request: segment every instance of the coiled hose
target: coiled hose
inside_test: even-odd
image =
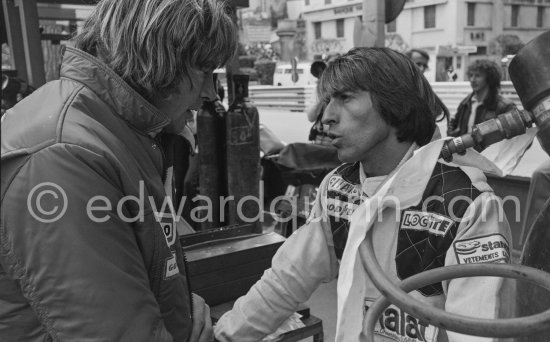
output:
[[[550,290],[550,273],[526,266],[505,264],[473,264],[455,265],[429,270],[407,278],[398,285],[391,282],[385,275],[374,253],[372,229],[367,232],[364,245],[359,250],[362,263],[368,275],[382,295],[373,304],[367,312],[366,321],[367,327],[366,332],[367,341],[374,342],[374,327],[379,316],[391,303],[412,315],[423,320],[432,325],[455,332],[470,335],[502,338],[524,336],[541,332],[550,329],[550,309],[538,314],[512,319],[490,319],[472,318],[461,315],[449,313],[445,311],[425,304],[408,295],[407,292],[433,283],[456,278],[476,276],[498,276],[526,280]]]

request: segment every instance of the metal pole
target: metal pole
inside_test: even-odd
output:
[[[25,54],[25,61],[27,69],[28,83],[37,88],[45,83],[44,61],[43,57],[37,9],[37,0],[16,0],[15,4],[19,9],[21,24],[23,43]]]
[[[368,47],[385,47],[385,0],[363,0],[363,19],[359,46]]]
[[[17,77],[28,82],[27,69],[25,61],[25,51],[24,47],[21,27],[21,23],[18,10],[15,6],[14,0],[3,0],[2,2],[6,27],[8,42],[11,51],[11,55],[14,65],[13,65],[17,71]]]

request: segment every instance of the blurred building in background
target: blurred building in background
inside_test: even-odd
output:
[[[449,76],[448,70],[452,68],[458,77],[457,81],[464,80],[467,64],[476,58],[491,58],[501,63],[503,58],[513,54],[527,42],[544,31],[550,29],[550,0],[407,0],[403,10],[396,20],[386,25],[386,46],[402,51],[412,48],[420,48],[426,50],[431,56],[429,69],[424,75],[431,81],[447,81]],[[304,0],[304,9],[302,16],[306,23],[306,44],[308,48],[308,59],[314,59],[316,55],[331,53],[343,53],[353,47],[353,39],[354,27],[362,15],[363,0]]]
[[[550,0],[406,0],[403,10],[394,21],[385,25],[386,45],[398,51],[405,51],[411,48],[425,49],[430,55],[429,68],[425,74],[429,81],[447,81],[456,74],[456,81],[466,80],[465,73],[468,64],[476,58],[492,58],[503,66],[503,73],[507,78],[506,67],[517,50],[530,40],[542,32],[550,29]],[[354,46],[354,32],[363,14],[363,0],[249,0],[249,7],[237,9],[241,45],[240,53],[258,61],[282,61],[287,63],[295,57],[304,62],[339,53],[344,53]],[[55,1],[42,2],[38,1],[38,8],[46,81],[57,78],[62,46],[70,43],[67,39],[77,32],[93,7],[88,5],[61,5]],[[3,70],[18,64],[9,58],[6,46],[3,51]],[[8,43],[3,37],[2,43]],[[250,69],[255,64],[251,61]]]

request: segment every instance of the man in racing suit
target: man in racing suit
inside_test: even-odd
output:
[[[299,305],[307,300],[320,283],[330,281],[338,276],[338,309],[336,341],[366,341],[364,320],[367,309],[380,294],[366,274],[358,254],[368,229],[373,229],[374,251],[387,276],[396,281],[433,268],[461,263],[494,262],[509,262],[511,233],[501,207],[479,167],[491,170],[492,164],[474,151],[457,157],[453,165],[438,159],[443,140],[429,142],[436,132],[435,119],[442,109],[427,81],[408,59],[397,52],[380,48],[357,48],[338,59],[324,72],[319,85],[320,97],[328,101],[324,123],[328,125],[340,158],[345,164],[330,173],[321,183],[316,202],[307,223],[287,240],[273,258],[272,266],[245,296],[237,300],[232,310],[221,317],[215,328],[216,338],[221,341],[256,341],[277,328]],[[478,277],[456,279],[426,286],[410,294],[429,305],[468,316],[491,318],[509,315],[513,288],[509,279]],[[383,312],[375,328],[376,341],[487,341],[491,339],[463,335],[437,329],[392,305]]]

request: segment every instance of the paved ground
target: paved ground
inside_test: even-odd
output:
[[[259,108],[260,123],[269,128],[280,139],[287,143],[300,142],[307,142],[309,131],[312,124],[308,121],[305,112],[292,112],[287,110]]]

